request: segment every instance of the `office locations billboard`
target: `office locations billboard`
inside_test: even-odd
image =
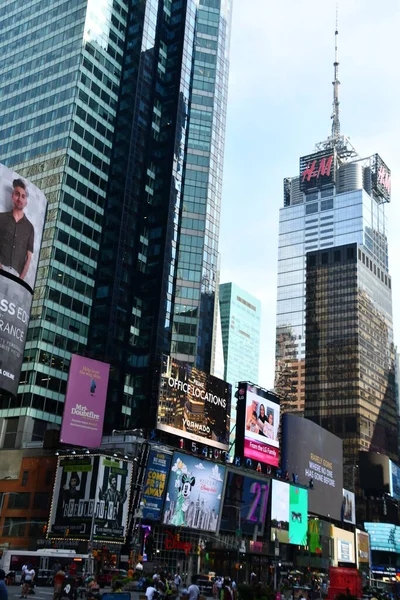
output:
[[[130,489],[132,476],[132,463],[128,461],[96,455],[85,455],[81,456],[68,456],[59,459],[53,493],[53,497],[48,526],[47,537],[53,539],[70,539],[100,541],[123,543],[126,535],[126,531]]]
[[[280,413],[279,398],[272,392],[246,382],[240,382],[238,392],[237,419],[236,450],[237,454],[258,462],[275,466],[279,465],[279,441],[278,436]]]
[[[267,515],[268,498],[271,484],[271,480],[265,478],[261,479],[251,476],[245,476],[236,470],[228,471],[220,527],[220,531],[235,531],[239,530],[243,533],[251,535],[256,531],[258,535],[262,535]]]
[[[307,487],[312,479],[313,487],[309,494],[309,511],[317,515],[330,517],[339,521],[341,520],[343,493],[343,441],[310,420],[285,413],[282,420],[282,470],[298,475],[298,483]]]
[[[160,520],[165,496],[168,475],[170,470],[172,455],[168,453],[154,449],[150,453],[147,466],[143,491],[142,500],[144,504],[143,509],[143,519]]]
[[[63,538],[85,540],[89,540],[91,535],[92,522],[94,515],[97,490],[98,457],[92,456],[70,456],[59,459],[57,469],[47,533],[47,538]]]
[[[163,516],[163,523],[167,525],[213,532],[217,532],[221,504],[223,487],[226,467],[213,463],[183,453],[175,452],[169,478]]]
[[[60,437],[60,442],[91,448],[98,448],[101,444],[110,365],[99,361],[72,354]]]
[[[162,375],[157,420],[157,428],[166,432],[223,450],[229,450],[229,429],[231,398],[231,385],[224,381],[179,361],[169,358],[166,370]]]
[[[12,395],[16,395],[19,381],[34,288],[47,206],[47,201],[43,193],[33,184],[0,163],[0,390]]]
[[[100,456],[98,470],[98,493],[97,497],[93,531],[93,540],[120,543],[125,542],[132,475],[132,462],[122,459]]]
[[[279,480],[273,480],[272,485],[271,518],[271,539],[275,541],[276,537],[281,543],[286,543],[307,546],[308,517],[308,490]]]

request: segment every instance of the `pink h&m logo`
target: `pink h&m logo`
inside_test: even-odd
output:
[[[322,176],[330,176],[333,160],[333,154],[332,156],[321,158],[319,161],[315,160],[308,164],[306,168],[302,174],[302,184],[305,180],[309,182],[312,178],[318,179]]]
[[[387,171],[383,165],[381,165],[378,170],[377,178],[378,184],[382,185],[389,194],[391,191],[391,176],[389,172]]]

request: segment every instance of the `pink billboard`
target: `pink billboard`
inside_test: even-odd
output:
[[[64,443],[93,448],[99,447],[101,442],[110,365],[99,361],[76,355],[72,355],[71,361],[61,430],[60,441]]]

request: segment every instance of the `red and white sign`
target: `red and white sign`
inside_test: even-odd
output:
[[[258,442],[251,439],[244,439],[244,456],[253,460],[260,462],[266,463],[270,465],[278,467],[279,465],[279,449],[269,446],[262,442]]]
[[[391,190],[391,175],[386,168],[382,165],[378,168],[377,179],[378,184],[383,186],[388,193],[390,194]]]
[[[303,184],[305,181],[309,182],[313,179],[318,179],[325,176],[330,176],[333,163],[333,155],[328,156],[330,157],[325,157],[311,161],[303,171],[301,175],[301,180]]]

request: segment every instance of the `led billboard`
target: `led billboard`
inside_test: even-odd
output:
[[[82,456],[69,456],[59,459],[53,493],[47,536],[52,539],[71,539],[101,541],[120,543],[125,542],[130,491],[132,476],[132,463],[125,460],[96,455],[84,455]]]
[[[72,355],[69,373],[60,438],[60,442],[91,448],[98,448],[101,444],[110,365],[99,361],[76,355]]]
[[[279,480],[273,480],[272,485],[271,518],[271,539],[275,541],[276,537],[281,543],[286,543],[307,546],[308,518],[308,490]]]
[[[172,454],[153,449],[150,453],[146,471],[145,480],[142,497],[143,507],[143,519],[160,520],[163,506],[168,476],[170,469]]]
[[[372,183],[373,189],[377,195],[385,201],[390,202],[391,196],[391,172],[390,170],[379,155],[375,154],[372,158],[371,169],[372,179]]]
[[[356,520],[355,507],[355,494],[347,490],[343,489],[342,513],[342,520],[348,523],[355,524]]]
[[[5,166],[0,163],[0,389],[7,394],[16,395],[19,381],[32,301],[32,295],[35,282],[47,206],[47,201],[43,193],[33,184]]]
[[[231,399],[231,385],[226,382],[187,364],[169,358],[166,370],[161,377],[161,385],[157,419],[157,428],[168,433],[223,450],[229,450],[229,430]]]
[[[400,468],[397,464],[390,460],[390,495],[397,500],[400,500]]]
[[[354,532],[345,530],[334,526],[332,526],[332,533],[334,540],[334,557],[336,563],[355,563],[355,537]]]
[[[278,435],[280,415],[279,398],[273,393],[246,382],[239,382],[237,416],[236,453],[254,461],[275,466],[279,466],[279,442]]]
[[[389,523],[365,522],[364,524],[365,530],[369,533],[370,539],[370,546],[371,550],[391,552],[398,554],[400,554],[400,527]]]
[[[253,535],[256,530],[258,534],[262,536],[267,515],[268,500],[271,481],[265,478],[261,479],[243,474],[233,470],[228,472],[227,477],[220,527],[220,531],[235,531],[239,530],[245,534]]]
[[[173,456],[173,466],[171,467],[163,515],[163,523],[167,525],[213,532],[217,532],[225,474],[226,467],[182,453],[175,452]]]
[[[310,190],[331,186],[335,183],[336,167],[335,154],[332,149],[328,149],[305,156],[300,158],[300,190],[306,193]]]
[[[282,420],[282,469],[298,476],[298,483],[308,487],[311,479],[313,486],[309,494],[309,512],[322,516],[326,516],[341,521],[343,494],[343,441],[311,421],[304,418],[297,417],[293,415],[285,414]]]

